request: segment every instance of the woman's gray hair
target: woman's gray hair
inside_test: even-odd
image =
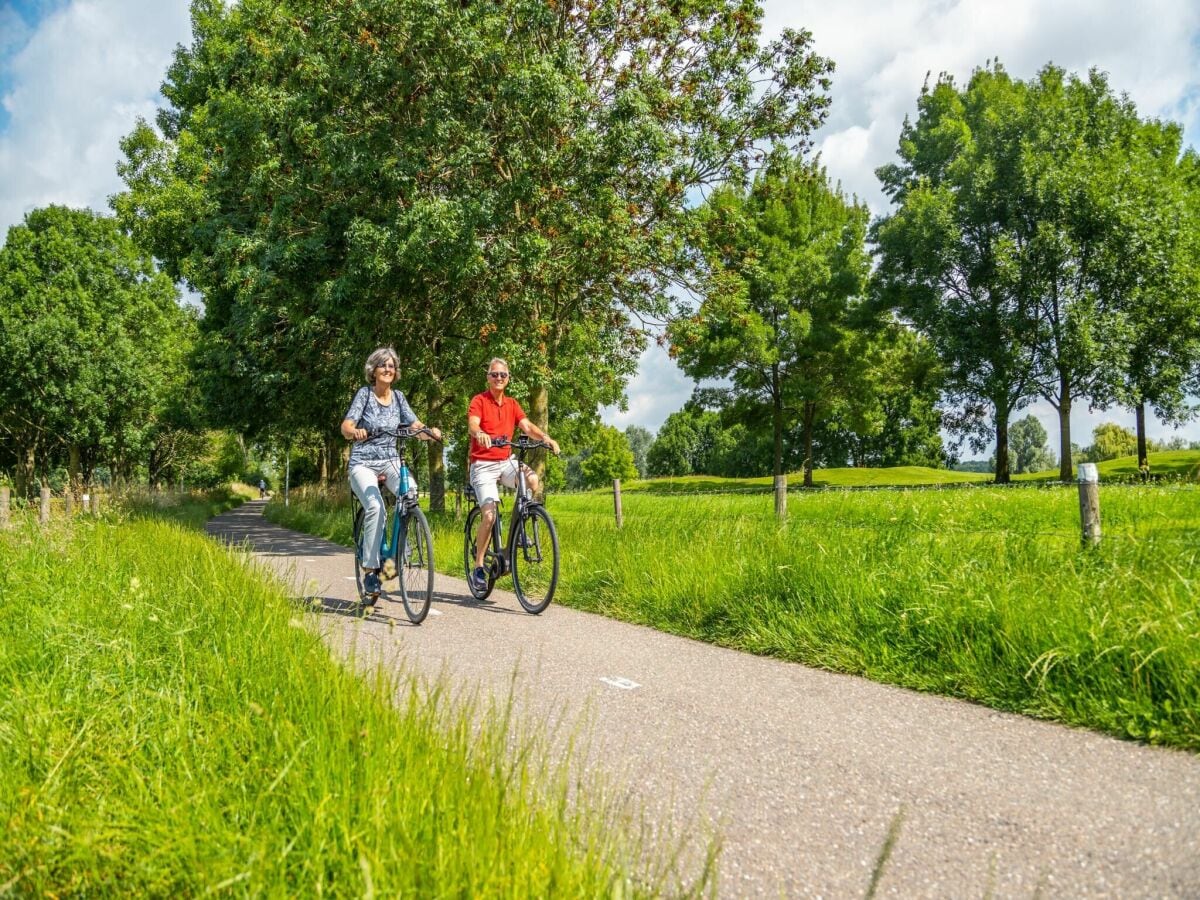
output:
[[[505,359],[498,357],[493,357],[489,362],[487,366],[487,370],[490,371],[493,366],[498,363],[503,364],[507,371],[510,368],[508,363]]]
[[[369,355],[364,366],[364,376],[368,385],[374,386],[375,382],[374,372],[376,368],[390,360],[396,365],[397,371],[399,363],[397,353],[391,346],[378,348]]]

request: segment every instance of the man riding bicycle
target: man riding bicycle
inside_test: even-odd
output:
[[[468,428],[470,439],[469,464],[469,478],[482,512],[476,538],[475,568],[471,576],[472,586],[479,591],[487,590],[487,575],[483,565],[499,498],[498,482],[512,488],[516,485],[518,466],[509,446],[493,446],[493,439],[501,437],[511,441],[515,427],[532,438],[548,443],[556,455],[560,447],[547,433],[531,422],[516,399],[505,395],[510,376],[508,364],[503,358],[493,358],[488,365],[488,389],[474,396],[468,408]],[[539,487],[536,474],[526,466],[527,485],[535,495]]]

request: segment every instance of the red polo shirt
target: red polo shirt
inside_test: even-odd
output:
[[[490,392],[485,390],[473,397],[469,404],[468,417],[478,416],[480,420],[480,429],[494,439],[502,435],[511,440],[518,422],[524,419],[526,415],[519,403],[513,398],[502,394],[501,402],[497,402]],[[503,461],[511,455],[511,447],[500,447],[482,448],[475,439],[470,441],[469,461]]]

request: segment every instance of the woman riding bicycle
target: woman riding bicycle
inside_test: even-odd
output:
[[[405,427],[416,429],[425,427],[417,418],[402,392],[392,389],[398,374],[398,356],[392,347],[380,347],[370,354],[363,368],[367,384],[357,391],[339,429],[346,440],[355,442],[349,461],[349,480],[351,488],[365,510],[363,555],[364,587],[368,594],[378,595],[381,591],[379,547],[385,508],[378,481],[378,475],[385,475],[389,490],[398,495],[400,489],[399,460],[394,432]],[[431,434],[440,441],[441,431],[430,427]],[[410,492],[416,492],[416,480],[409,479]]]

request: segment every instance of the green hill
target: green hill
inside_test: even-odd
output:
[[[814,488],[851,488],[960,485],[990,483],[991,474],[953,471],[916,466],[882,468],[838,468],[813,470]],[[770,476],[754,478],[724,478],[713,476],[695,475],[682,477],[645,479],[623,484],[623,491],[658,493],[733,492],[767,492],[772,490],[773,480]],[[1200,450],[1154,452],[1150,457],[1151,473],[1155,480],[1200,482]],[[1101,481],[1136,481],[1138,477],[1136,458],[1131,456],[1098,463]],[[1054,482],[1059,474],[1056,469],[1014,476],[1014,481],[1020,483]],[[797,489],[803,486],[803,473],[794,472],[787,475],[789,488]]]

